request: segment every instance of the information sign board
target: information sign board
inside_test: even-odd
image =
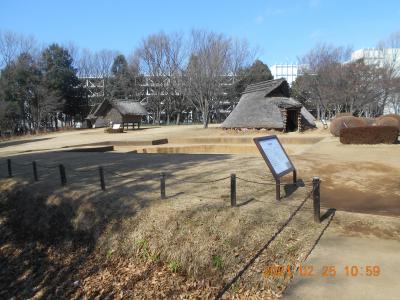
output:
[[[268,166],[276,181],[277,195],[277,199],[280,200],[280,177],[281,177],[289,173],[293,172],[293,182],[296,183],[296,170],[290,159],[285,151],[276,135],[254,138],[254,141],[261,154]]]

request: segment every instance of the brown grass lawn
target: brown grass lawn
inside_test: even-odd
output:
[[[13,165],[15,178],[1,180],[0,219],[0,297],[31,298],[57,297],[76,298],[87,297],[140,298],[210,298],[256,254],[309,193],[311,176],[320,176],[323,181],[321,195],[324,213],[328,208],[385,215],[399,215],[399,145],[354,146],[341,144],[321,130],[303,134],[292,133],[282,137],[305,185],[295,190],[289,185],[282,188],[284,197],[280,203],[275,201],[274,186],[267,184],[273,180],[259,154],[228,151],[224,154],[137,154],[128,152],[138,148],[133,144],[160,138],[169,138],[171,146],[179,148],[183,145],[206,144],[200,140],[208,137],[228,149],[232,138],[245,149],[253,146],[244,140],[267,132],[225,132],[213,127],[205,131],[197,127],[173,126],[169,128],[156,128],[116,135],[108,135],[99,130],[72,132],[50,135],[45,139],[25,139],[22,143],[0,147],[0,175],[6,175],[5,157],[20,165]],[[311,198],[272,244],[228,291],[227,298],[275,298],[281,295],[292,276],[269,278],[263,276],[264,269],[271,264],[299,265],[311,250],[329,218],[317,225],[312,221]],[[382,238],[399,239],[400,223],[397,218],[342,212],[336,214],[329,228],[348,234],[372,234]],[[117,151],[105,153],[62,152],[61,148],[85,144],[128,140],[132,145],[117,147]],[[213,182],[232,173],[244,179],[267,183],[261,185],[238,180],[238,207],[231,208],[229,200],[229,179]],[[161,200],[159,194],[159,172],[167,172],[167,199]],[[68,185],[60,187],[58,171],[54,164],[63,163],[66,167]],[[107,189],[102,192],[99,186],[98,165],[104,166]],[[29,163],[37,160],[40,182],[33,183]],[[291,178],[287,175],[285,182],[290,183]]]

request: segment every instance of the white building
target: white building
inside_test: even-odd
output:
[[[364,48],[353,52],[351,55],[351,61],[359,60],[362,59],[366,65],[375,65],[378,67],[382,67],[387,66],[395,68],[395,76],[400,77],[400,48]],[[393,113],[400,113],[400,94],[396,93],[391,95],[387,103],[384,108],[384,114]]]
[[[277,65],[272,65],[270,68],[272,75],[274,79],[278,79],[282,78],[286,79],[290,86],[291,86],[294,81],[296,80],[297,76],[301,75],[301,66],[297,64],[275,64]]]
[[[384,49],[376,48],[364,48],[354,51],[351,55],[351,61],[362,59],[364,60],[365,64],[370,65],[375,65],[379,67],[382,67],[386,65],[393,66],[399,69],[399,76],[400,74],[400,48],[382,48]]]

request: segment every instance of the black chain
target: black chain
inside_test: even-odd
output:
[[[305,198],[297,207],[291,214],[290,216],[285,222],[275,233],[259,251],[253,256],[235,276],[218,292],[214,299],[216,300],[221,299],[221,298],[225,293],[241,276],[255,261],[262,253],[262,252],[268,248],[271,243],[275,240],[277,236],[281,233],[294,217],[297,213],[303,206],[307,200],[308,200],[312,193],[312,190]]]

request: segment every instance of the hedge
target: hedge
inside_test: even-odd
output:
[[[376,125],[381,126],[392,126],[397,127],[400,131],[400,118],[397,118],[391,115],[380,116],[376,121]]]
[[[398,142],[399,130],[397,127],[391,126],[363,126],[365,127],[342,128],[340,132],[340,142],[343,144],[381,144],[379,143],[392,144]]]
[[[359,118],[352,116],[344,116],[332,119],[330,126],[330,131],[332,135],[336,136],[340,136],[340,130],[343,128],[349,128],[367,126],[367,122]]]
[[[382,116],[381,115],[378,119],[387,117],[391,117],[397,119],[400,123],[400,115],[396,114],[387,114]]]
[[[361,119],[365,122],[367,126],[372,126],[376,125],[376,120],[375,118],[361,117],[359,118]]]

